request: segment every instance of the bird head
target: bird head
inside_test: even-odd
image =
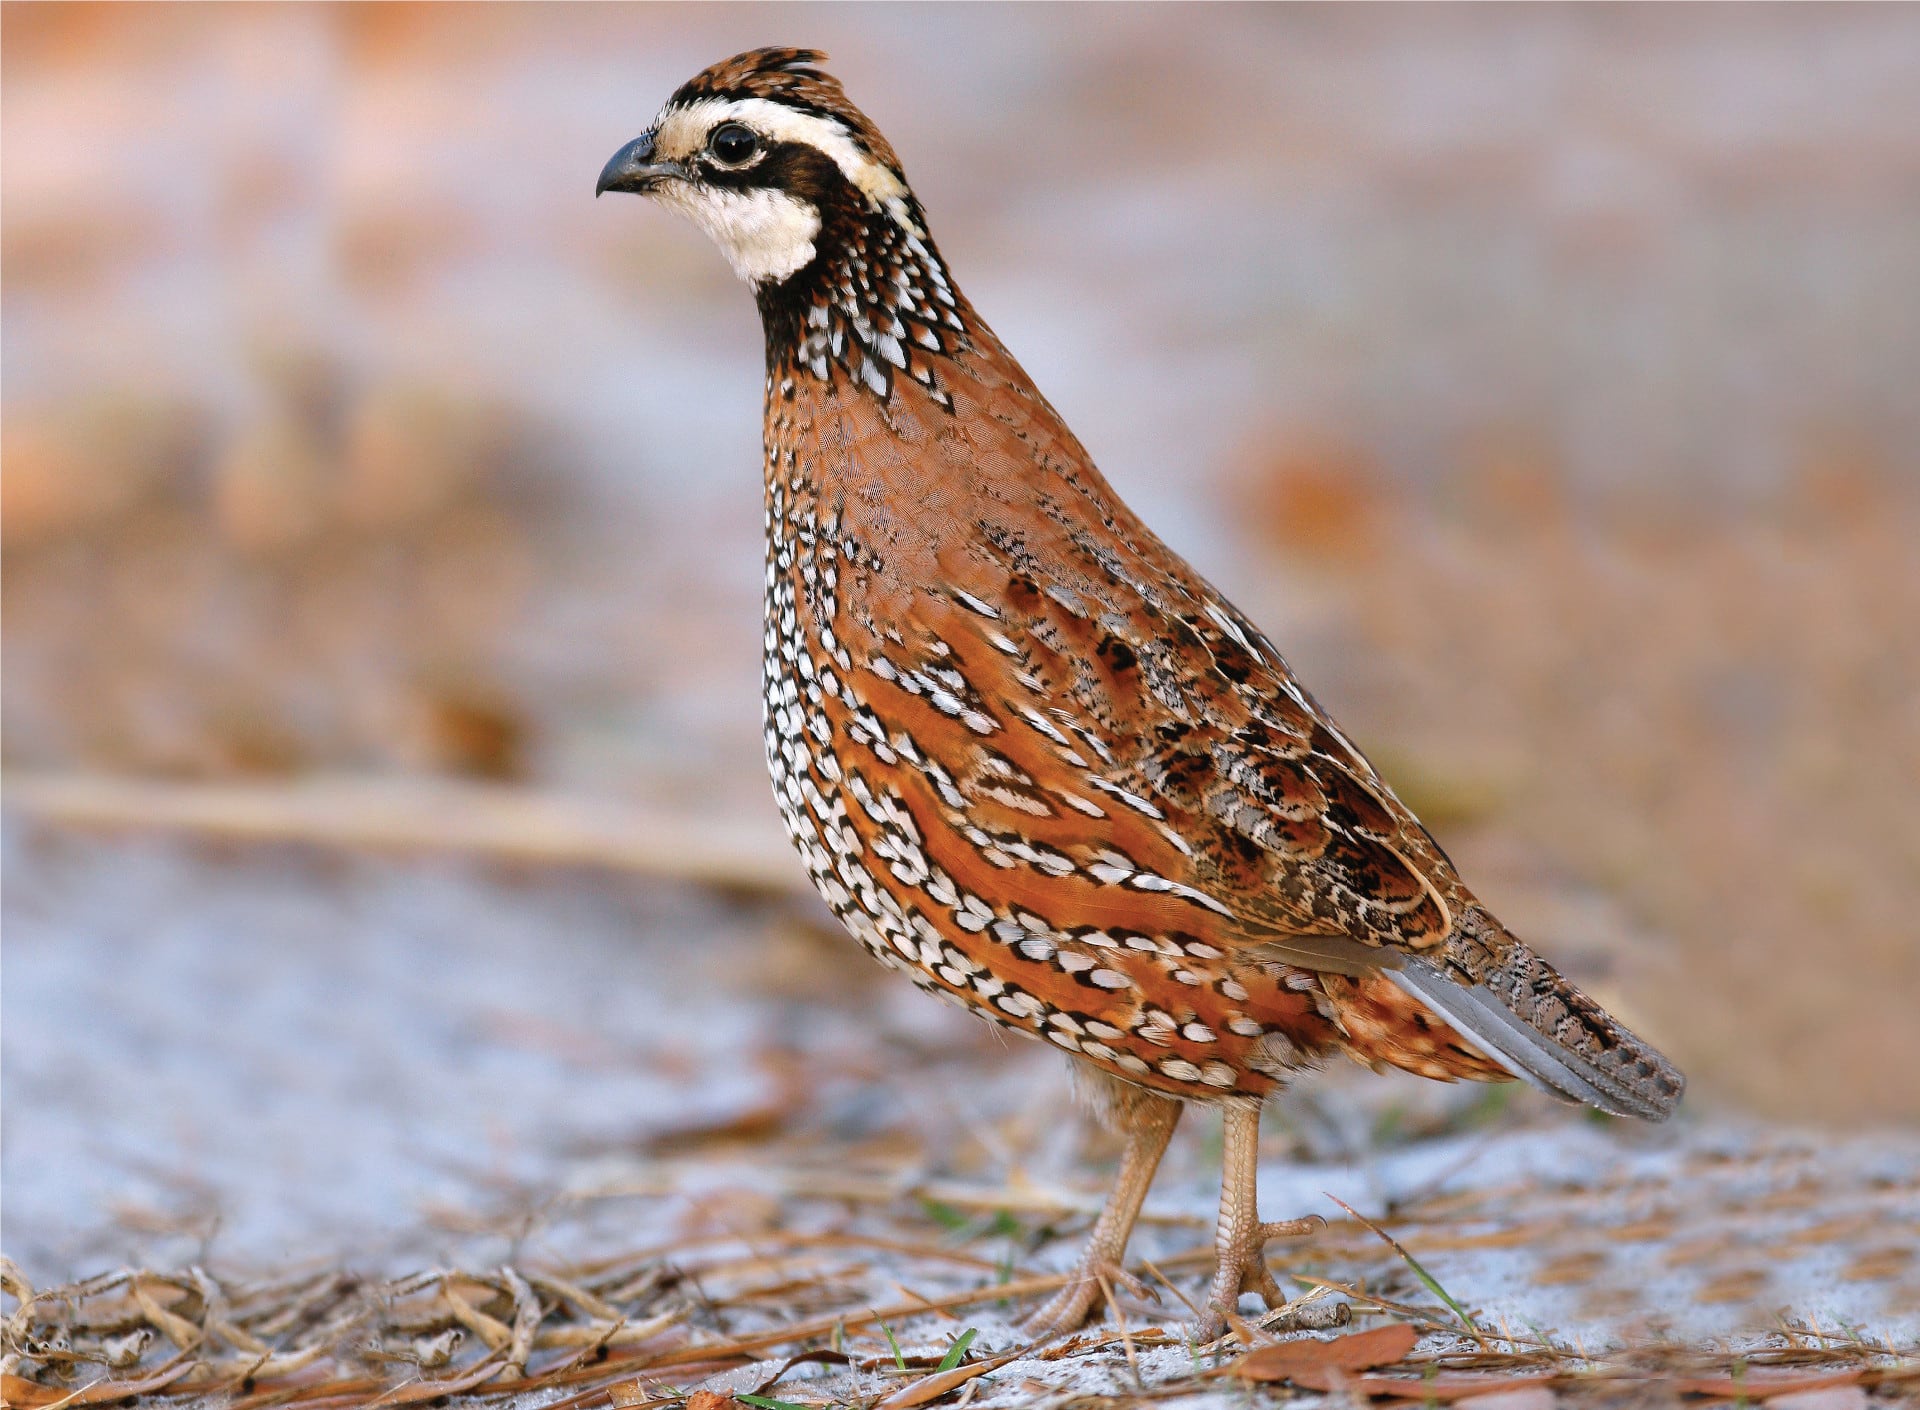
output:
[[[847,239],[870,220],[890,221],[915,238],[923,235],[920,213],[891,147],[863,114],[848,101],[838,81],[815,67],[826,55],[807,49],[765,48],[747,52],[710,67],[675,91],[649,129],[617,152],[601,172],[595,192],[622,191],[649,195],[687,216],[713,239],[739,276],[757,288],[783,283],[813,264],[827,242]]]

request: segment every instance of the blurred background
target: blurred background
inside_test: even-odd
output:
[[[4,333],[5,1180],[8,1248],[56,1272],[207,1221],[324,1233],[485,1180],[540,1181],[565,1161],[735,1118],[779,1125],[828,1072],[878,1130],[912,1106],[874,1093],[977,1061],[981,1110],[1023,1110],[1037,1133],[1067,1100],[1055,1063],[999,1045],[877,973],[801,894],[767,794],[759,733],[761,340],[750,298],[697,232],[639,201],[591,199],[599,167],[692,72],[758,43],[815,44],[896,145],[959,280],[1135,507],[1260,623],[1434,829],[1483,897],[1687,1068],[1696,1119],[1887,1128],[1920,1119],[1920,552],[1920,11],[1910,7],[1245,7],[5,6],[0,71]]]

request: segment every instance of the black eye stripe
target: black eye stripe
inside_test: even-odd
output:
[[[763,190],[779,191],[824,211],[842,207],[858,212],[867,210],[867,201],[846,178],[834,161],[809,143],[794,141],[766,141],[763,153],[741,168],[725,168],[702,150],[689,163],[698,184],[717,190],[748,192]]]

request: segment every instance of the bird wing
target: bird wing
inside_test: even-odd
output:
[[[1518,1078],[1556,1097],[1655,1121],[1673,1112],[1685,1084],[1677,1070],[1495,921],[1463,885],[1443,851],[1246,619],[1189,571],[1152,578],[1104,554],[1100,581],[1084,570],[1034,581],[1034,563],[1074,564],[1072,557],[1024,555],[988,617],[984,601],[950,603],[941,638],[951,679],[997,683],[967,708],[1007,726],[976,753],[995,761],[956,783],[977,803],[1006,805],[1021,790],[1008,828],[1024,837],[1063,800],[1057,850],[1110,887],[1188,903],[1196,933],[1322,973],[1358,1053],[1432,1076],[1486,1076],[1456,1050],[1459,1036]],[[998,654],[1013,670],[969,671],[984,651]],[[1099,829],[1070,816],[1091,806],[1105,816]],[[1381,1016],[1372,1034],[1361,1031],[1362,1015]]]
[[[951,653],[943,668],[980,697],[970,708],[1006,727],[978,744],[986,766],[972,782],[974,792],[1005,799],[1010,769],[1036,798],[1012,824],[1034,831],[1038,802],[1068,820],[1098,810],[1104,826],[1089,829],[1084,815],[1059,830],[1067,844],[1102,853],[1079,858],[1132,890],[1166,886],[1212,911],[1229,942],[1278,947],[1299,963],[1336,972],[1365,973],[1444,946],[1468,897],[1440,848],[1246,620],[1185,567],[1092,545],[1034,545],[1031,529],[987,523],[966,550],[975,574],[988,565],[999,586],[991,598],[926,589],[926,640]]]

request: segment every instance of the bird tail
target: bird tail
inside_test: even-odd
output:
[[[1477,906],[1467,913],[1440,957],[1410,957],[1385,975],[1514,1075],[1559,1098],[1619,1115],[1661,1122],[1675,1111],[1685,1088],[1684,1075],[1659,1052],[1621,1024]]]

